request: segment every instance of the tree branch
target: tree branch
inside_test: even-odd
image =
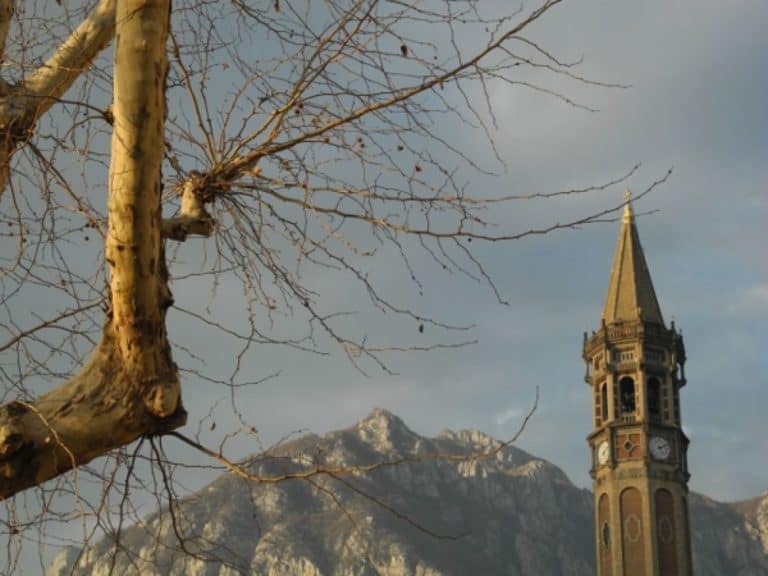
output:
[[[163,238],[183,242],[191,235],[204,237],[208,237],[213,233],[214,225],[212,218],[180,216],[161,220],[161,233]]]
[[[100,343],[78,375],[33,402],[16,401],[0,407],[0,500],[132,442],[140,436],[162,433],[184,424],[186,417],[181,401],[177,366],[173,363],[165,328],[165,311],[171,302],[160,230],[161,166],[164,152],[165,88],[167,70],[166,41],[168,33],[169,0],[118,0],[118,36],[122,38],[115,51],[114,125],[109,180],[109,222],[105,253],[111,268],[110,290],[112,309]]]
[[[200,175],[196,173],[192,173],[182,186],[180,216],[161,220],[161,237],[182,242],[190,235],[195,235],[207,237],[213,233],[214,227],[214,221],[205,209],[202,193],[204,191]]]
[[[394,92],[390,98],[354,109],[347,115],[334,119],[315,129],[281,142],[275,142],[279,132],[273,129],[266,141],[251,152],[222,163],[211,170],[211,179],[218,183],[230,183],[255,168],[261,158],[275,155],[303,143],[320,137],[336,128],[383,109],[391,108],[399,103],[404,102],[447,82],[453,82],[460,78],[463,73],[478,66],[483,59],[497,50],[562,0],[546,0],[541,6],[534,10],[525,18],[477,53],[471,58],[441,73],[424,80],[420,83]],[[281,115],[279,111],[267,121],[267,125],[280,119]],[[297,93],[292,99],[299,98]]]
[[[22,83],[21,87],[10,87],[0,78],[0,198],[8,182],[11,159],[19,142],[25,140],[43,114],[68,90],[83,71],[114,37],[116,0],[101,0],[92,12],[44,64],[31,73]],[[0,62],[13,10],[13,0],[0,0]]]
[[[0,0],[0,62],[1,64],[5,57],[5,50],[6,40],[15,9],[15,0]]]
[[[91,62],[111,41],[115,32],[115,11],[117,0],[101,0],[90,14],[44,64],[35,70],[23,83],[26,96],[38,100],[29,104],[35,107],[35,116],[38,117],[43,113],[70,87],[80,74]]]

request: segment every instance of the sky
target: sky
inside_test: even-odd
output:
[[[768,489],[768,429],[763,408],[768,402],[768,362],[764,353],[768,340],[768,263],[766,259],[768,203],[768,82],[763,71],[768,42],[760,27],[768,20],[768,6],[763,2],[584,2],[566,2],[537,24],[530,35],[565,59],[584,58],[579,72],[590,78],[632,86],[621,90],[575,88],[580,99],[600,112],[579,111],[556,100],[503,85],[492,85],[490,95],[498,120],[497,145],[507,167],[504,176],[471,183],[500,192],[549,191],[611,180],[640,162],[643,166],[627,184],[638,192],[672,169],[669,181],[638,203],[638,229],[663,313],[683,330],[688,356],[688,384],[682,394],[682,419],[692,442],[689,450],[690,488],[722,501],[753,497]],[[239,396],[266,445],[295,430],[325,431],[351,425],[375,407],[389,408],[420,434],[437,434],[441,429],[476,428],[502,439],[514,434],[539,387],[540,406],[518,445],[561,466],[576,485],[589,487],[589,456],[585,439],[591,428],[589,388],[583,383],[582,333],[598,327],[619,225],[614,222],[479,249],[509,306],[499,305],[488,291],[456,276],[438,282],[423,298],[441,317],[476,325],[470,336],[479,342],[464,349],[402,356],[392,360],[398,375],[362,375],[342,358],[320,359],[271,350],[256,363],[265,375],[277,368],[281,376]],[[622,202],[622,186],[601,195],[557,205],[559,218]],[[509,212],[509,227],[552,214],[550,206],[531,205]],[[384,254],[375,263],[396,289],[405,272]],[[471,146],[476,134],[448,126],[450,136]],[[340,301],[349,297],[342,285],[336,292]]]
[[[642,165],[626,184],[638,193],[672,169],[670,179],[635,205],[640,237],[664,317],[683,331],[688,359],[681,402],[684,427],[689,439],[690,489],[724,502],[749,498],[768,490],[768,354],[768,225],[768,77],[765,73],[768,39],[762,28],[768,20],[768,3],[758,0],[680,2],[673,0],[626,1],[565,1],[535,25],[528,35],[564,60],[584,58],[578,73],[597,80],[631,86],[622,90],[568,86],[568,93],[599,112],[587,112],[522,88],[491,82],[488,87],[498,126],[493,136],[506,167],[499,178],[474,176],[470,188],[496,194],[546,192],[610,181]],[[298,430],[320,433],[354,424],[375,408],[387,408],[419,434],[434,435],[445,429],[476,428],[502,440],[514,435],[539,391],[539,407],[516,445],[561,467],[577,486],[590,487],[587,435],[591,429],[591,398],[581,357],[583,332],[598,328],[619,228],[618,221],[476,248],[508,306],[500,304],[490,290],[456,274],[438,274],[425,263],[425,294],[415,296],[405,270],[385,249],[368,266],[402,305],[415,304],[444,320],[474,325],[467,337],[478,342],[463,348],[388,357],[396,375],[373,371],[363,376],[340,353],[325,358],[267,346],[248,353],[248,376],[256,380],[279,371],[280,376],[238,391],[237,408],[258,428],[261,444],[231,442],[231,454],[245,456]],[[624,185],[592,195],[549,203],[518,204],[497,214],[513,231],[537,222],[566,221],[622,202]],[[213,406],[218,435],[237,428],[226,391],[187,375],[183,384],[191,431]],[[226,340],[202,338],[179,312],[169,312],[170,337],[201,354],[211,371],[227,372],[234,358]],[[329,296],[328,307],[356,300],[354,291],[330,275],[311,279]],[[219,285],[215,311],[232,320],[242,314],[237,286]],[[477,133],[460,124],[445,123],[440,134],[468,149],[484,147]],[[402,323],[367,327],[392,343],[404,338]],[[207,294],[177,290],[177,302],[200,302]],[[437,339],[428,325],[421,336],[414,325],[406,341]],[[205,475],[184,478],[191,489],[205,480]],[[480,0],[506,11],[509,3]]]

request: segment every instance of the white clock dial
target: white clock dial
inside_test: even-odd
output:
[[[671,453],[671,447],[668,440],[659,436],[650,437],[649,444],[650,453],[656,460],[664,460],[668,459]]]
[[[598,448],[598,464],[603,465],[607,463],[610,457],[610,446],[608,441],[603,441]]]

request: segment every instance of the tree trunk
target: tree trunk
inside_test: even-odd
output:
[[[105,254],[111,269],[111,309],[100,343],[79,375],[31,403],[16,401],[0,408],[0,500],[131,442],[142,435],[161,433],[184,424],[186,416],[181,401],[177,367],[172,360],[165,325],[165,311],[172,301],[169,290],[160,229],[161,170],[165,113],[165,80],[168,68],[165,45],[168,33],[169,0],[118,0],[115,60],[114,115],[108,202],[109,223]]]

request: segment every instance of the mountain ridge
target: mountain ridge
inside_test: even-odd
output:
[[[47,572],[48,576],[67,574],[108,574],[113,554],[117,574],[222,575],[244,574],[323,576],[447,576],[477,574],[591,576],[595,573],[592,492],[576,487],[556,465],[476,430],[444,431],[431,439],[412,431],[403,420],[386,410],[376,409],[352,426],[320,436],[306,435],[246,461],[250,471],[266,476],[304,468],[320,461],[327,467],[352,467],[407,458],[395,466],[383,466],[367,474],[352,473],[343,477],[315,476],[311,482],[294,480],[273,485],[253,483],[225,474],[182,501],[178,523],[185,536],[187,553],[179,549],[167,510],[123,530],[121,550],[104,539],[83,551],[63,549]],[[690,496],[696,576],[768,576],[768,495],[728,505],[697,495]],[[491,456],[476,458],[476,454],[488,452]],[[433,458],[438,453],[450,458]]]

